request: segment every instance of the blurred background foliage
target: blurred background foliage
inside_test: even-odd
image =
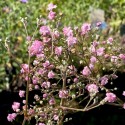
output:
[[[31,37],[36,27],[36,19],[40,17],[45,18],[47,14],[47,12],[46,8],[49,3],[52,2],[58,6],[58,11],[63,14],[62,22],[62,26],[80,26],[82,23],[87,22],[91,22],[90,18],[91,8],[100,9],[104,10],[105,14],[105,21],[110,29],[110,32],[107,32],[113,35],[119,35],[119,31],[121,24],[125,24],[124,14],[125,16],[125,0],[100,0],[96,1],[90,0],[28,0],[28,3],[23,3],[19,1],[21,0],[2,0],[4,1],[0,1],[0,89],[9,89],[9,83],[19,72],[20,68],[20,64],[27,62],[27,51],[26,46],[27,48],[26,41],[26,33],[23,25],[21,21],[21,18],[27,18],[27,25],[28,35]],[[9,53],[7,50],[9,47]]]

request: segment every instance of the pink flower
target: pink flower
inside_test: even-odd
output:
[[[53,32],[53,36],[55,39],[59,38],[60,34],[57,30]]]
[[[73,82],[74,80],[74,83],[76,83],[78,82],[78,78],[74,78]]]
[[[50,66],[50,62],[48,61],[49,60],[45,61],[45,63],[43,63],[43,67],[46,68]]]
[[[18,102],[13,102],[12,109],[15,111],[19,109],[20,105],[20,103]]]
[[[44,123],[40,123],[37,125],[46,125]]]
[[[70,70],[67,70],[69,74],[72,74],[73,75],[77,70],[74,65],[72,65],[68,66],[68,68]]]
[[[90,52],[94,54],[96,53],[96,50],[94,45],[93,44],[90,48]]]
[[[96,24],[98,27],[101,26],[102,22],[97,22]]]
[[[37,76],[33,76],[32,80],[33,84],[37,84],[39,82],[39,78]]]
[[[51,41],[51,38],[45,37],[43,37],[43,43],[47,43]]]
[[[102,47],[96,50],[97,56],[102,56],[104,54],[104,50],[106,50]]]
[[[70,47],[77,43],[77,41],[76,37],[70,36],[68,36],[67,41],[66,39],[68,46],[69,47]]]
[[[88,86],[87,84],[87,90],[90,92],[88,93],[94,94],[98,93],[98,86],[95,84],[89,84]]]
[[[123,105],[123,109],[125,109],[125,102]]]
[[[50,106],[51,105],[54,105],[56,103],[54,98],[51,98],[49,101]]]
[[[27,3],[29,1],[27,0],[19,0],[23,3]]]
[[[84,23],[81,28],[81,34],[84,35],[87,33],[88,33],[88,30],[89,32],[91,28],[91,24],[87,23]]]
[[[50,88],[50,82],[43,82],[41,86],[42,87],[47,89]]]
[[[92,71],[94,69],[94,65],[90,63],[89,66],[89,67]]]
[[[31,56],[36,55],[42,53],[43,47],[43,43],[41,41],[35,40],[29,48],[29,53]]]
[[[41,26],[40,29],[40,34],[42,34],[44,36],[50,35],[50,28],[47,26]]]
[[[107,59],[111,56],[109,54],[105,54],[104,57],[106,59]]]
[[[56,12],[50,11],[48,17],[51,21],[52,20],[55,18],[56,14]]]
[[[116,56],[111,56],[111,62],[116,63],[117,63],[118,59],[118,57]]]
[[[28,64],[22,64],[21,67],[21,73],[28,73],[29,72],[29,68]]]
[[[99,42],[95,41],[94,40],[92,44],[95,48],[96,47],[99,45]]]
[[[124,90],[122,95],[125,96],[125,92]]]
[[[21,98],[25,96],[25,91],[24,90],[20,90],[19,93],[19,95]]]
[[[116,100],[116,95],[114,93],[108,92],[110,93],[106,93],[106,98],[105,96],[106,101],[111,102],[115,102]]]
[[[35,113],[34,109],[29,109],[28,113],[29,115],[33,115]]]
[[[120,59],[125,60],[125,54],[121,54],[119,55]]]
[[[56,122],[59,118],[59,116],[58,115],[54,115],[53,118]]]
[[[44,53],[41,53],[36,55],[38,59],[39,58],[45,58],[45,57]]]
[[[13,119],[14,121],[17,115],[16,113],[11,113],[13,114],[8,114],[7,119],[10,123],[11,121],[12,123]]]
[[[43,98],[47,98],[48,96],[48,94],[44,93],[43,96]]]
[[[106,74],[105,76],[101,77],[100,81],[101,79],[101,85],[106,85],[108,82],[108,78]]]
[[[111,36],[110,39],[109,37],[107,41],[109,41],[106,43],[111,44],[112,44],[113,40],[113,38]]]
[[[55,77],[55,73],[52,71],[51,70],[48,74],[48,78],[51,79]]]
[[[47,71],[48,70],[40,68],[38,71],[38,72],[40,75],[44,75]]]
[[[85,66],[83,70],[82,69],[82,74],[85,76],[89,76],[91,73],[90,68],[89,70],[88,66]]]
[[[62,54],[62,46],[58,47],[55,47],[55,53],[58,57],[59,56]]]
[[[73,36],[73,29],[72,31],[71,27],[65,27],[64,26],[63,31],[64,36]]]
[[[97,60],[96,57],[92,56],[90,60],[92,64],[96,63]]]
[[[66,90],[60,90],[59,93],[59,97],[62,98],[67,98],[68,96],[68,91]]]
[[[51,2],[48,6],[47,10],[51,11],[57,7],[57,6],[52,3]]]

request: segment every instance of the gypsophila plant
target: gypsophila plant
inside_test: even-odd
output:
[[[26,90],[20,90],[19,95],[22,100],[21,104],[15,101],[12,105],[13,113],[7,115],[7,119],[11,122],[15,119],[17,115],[24,115],[24,119],[21,125],[25,125],[26,121],[30,121],[34,117],[36,120],[36,125],[62,125],[65,121],[64,117],[70,112],[76,112],[81,111],[85,112],[105,104],[109,104],[119,106],[125,108],[125,104],[115,93],[116,88],[108,88],[107,84],[113,83],[111,82],[118,77],[116,73],[123,70],[125,62],[125,55],[121,47],[120,43],[118,43],[111,37],[104,40],[102,35],[100,35],[101,31],[100,30],[101,22],[98,22],[96,27],[91,27],[91,24],[85,23],[80,27],[61,26],[61,19],[62,14],[57,15],[56,5],[50,3],[47,8],[48,14],[47,20],[37,19],[37,28],[39,28],[39,34],[36,39],[34,35],[31,37],[27,37],[27,46],[29,57],[27,58],[28,62],[21,65],[21,73],[27,84]],[[28,100],[29,92],[35,90],[41,91],[41,94],[35,94],[34,99],[31,105]],[[25,20],[22,19],[22,21],[26,30]],[[110,70],[110,73],[103,73]],[[125,90],[122,95],[125,96]]]

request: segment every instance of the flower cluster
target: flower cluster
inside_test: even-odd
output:
[[[24,114],[24,121],[26,115],[30,119],[35,116],[38,125],[59,124],[64,115],[68,113],[69,110],[76,111],[87,111],[94,108],[106,103],[110,103],[120,105],[125,109],[125,105],[124,101],[121,105],[121,101],[119,101],[113,89],[107,88],[113,80],[117,78],[116,71],[118,70],[122,71],[124,65],[125,59],[125,55],[121,49],[120,43],[117,43],[112,37],[106,38],[104,41],[102,35],[98,34],[98,30],[101,23],[99,22],[96,27],[91,27],[91,24],[87,23],[83,23],[82,27],[73,28],[69,26],[59,27],[55,24],[56,25],[51,26],[51,20],[55,19],[55,12],[53,11],[57,6],[52,3],[48,5],[48,9],[49,13],[48,17],[50,21],[45,25],[40,25],[39,29],[39,33],[40,37],[36,39],[34,38],[28,45],[28,50],[30,61],[28,64],[21,64],[21,73],[24,77],[27,83],[27,87],[26,91],[22,90],[19,91],[19,95],[22,99],[29,94],[29,91],[40,90],[41,94],[35,94],[34,97],[33,104],[28,104],[27,99],[22,101],[22,110],[19,102],[15,102],[12,104],[12,108],[15,113],[9,114],[7,118],[9,122],[15,120],[17,114]],[[88,103],[82,106],[81,103],[86,99],[88,99]],[[104,71],[113,71],[110,73],[104,74]],[[76,105],[80,105],[81,109],[76,107]],[[125,91],[123,91],[123,96],[125,96]],[[98,98],[97,102],[93,101]],[[52,25],[54,22],[52,20]]]

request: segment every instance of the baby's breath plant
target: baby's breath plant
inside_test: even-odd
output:
[[[58,12],[56,5],[50,3],[47,8],[48,13],[48,17],[44,20],[40,18],[37,21],[37,27],[35,32],[31,37],[27,35],[27,52],[28,54],[27,61],[21,65],[21,73],[27,84],[26,90],[20,90],[19,93],[20,98],[22,98],[22,103],[16,102],[16,99],[12,105],[13,113],[7,115],[7,119],[11,122],[16,119],[17,115],[24,115],[24,119],[21,124],[24,125],[34,117],[36,121],[36,125],[62,125],[65,121],[64,117],[70,112],[74,113],[80,111],[84,112],[88,111],[105,104],[109,104],[119,106],[125,108],[125,104],[115,93],[116,89],[112,88],[108,88],[108,84],[112,83],[113,80],[117,78],[117,71],[123,71],[125,62],[125,55],[120,43],[117,43],[113,37],[109,37],[108,39],[103,39],[103,36],[101,36],[101,22],[98,22],[96,26],[92,28],[91,24],[84,22],[80,27],[62,26],[61,23],[62,14]],[[40,91],[40,94],[35,94],[31,104],[30,104],[28,99],[29,95],[29,92],[35,90]],[[22,19],[23,25],[27,33],[26,20]],[[39,34],[35,38],[35,34],[39,30]],[[107,71],[110,71],[110,73],[103,73]],[[123,91],[123,96],[125,96],[125,91]]]

